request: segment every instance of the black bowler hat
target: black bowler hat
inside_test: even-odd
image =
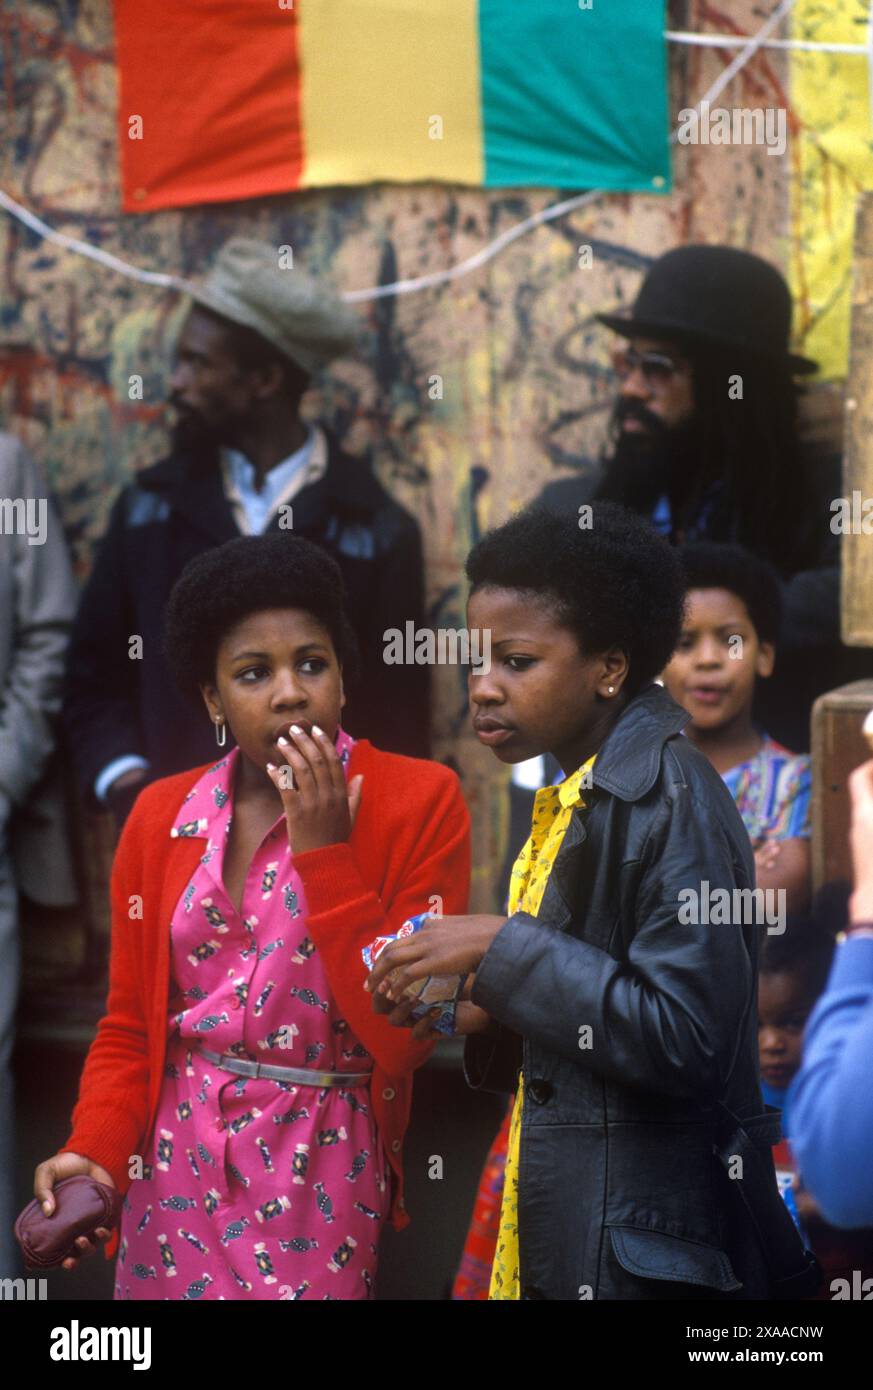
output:
[[[758,357],[787,361],[795,375],[818,371],[818,363],[788,351],[792,308],[790,291],[780,272],[755,254],[728,247],[709,245],[688,245],[671,250],[658,259],[647,272],[630,314],[598,314],[596,319],[623,336],[674,337],[694,343],[736,348]]]

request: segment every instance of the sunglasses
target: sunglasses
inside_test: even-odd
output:
[[[667,384],[673,376],[684,369],[684,364],[675,362],[672,358],[664,354],[652,351],[640,352],[632,348],[618,349],[613,355],[613,367],[620,380],[626,380],[638,367],[642,372],[647,385],[654,388],[661,387]]]

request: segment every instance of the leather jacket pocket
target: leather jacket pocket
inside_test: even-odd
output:
[[[728,1257],[720,1248],[651,1229],[626,1226],[608,1226],[614,1256],[624,1271],[638,1278],[696,1285],[723,1293],[733,1293],[742,1288]]]

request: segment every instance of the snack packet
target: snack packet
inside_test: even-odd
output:
[[[454,1033],[456,1006],[467,975],[428,976],[411,984],[404,992],[403,998],[414,999],[418,1001],[409,1015],[416,1022],[436,1006],[440,1006],[440,1014],[431,1022],[434,1028],[448,1037]],[[389,943],[415,934],[435,914],[421,913],[406,920],[396,934],[380,936],[361,950],[366,970],[372,971],[381,953]],[[385,978],[391,979],[391,974]]]

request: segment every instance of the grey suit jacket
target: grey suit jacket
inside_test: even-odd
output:
[[[37,903],[58,907],[74,905],[77,895],[67,832],[62,780],[57,763],[51,759],[56,744],[54,729],[60,708],[64,659],[77,603],[77,592],[59,519],[51,503],[44,475],[19,440],[7,433],[0,433],[0,824],[9,810],[8,836],[18,887]]]

